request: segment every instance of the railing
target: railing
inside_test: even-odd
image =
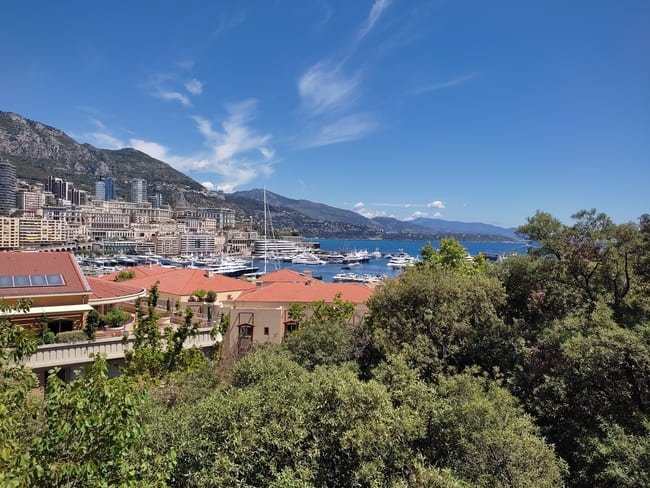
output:
[[[133,348],[134,337],[130,337],[124,345],[121,338],[108,338],[74,343],[54,344],[40,346],[35,353],[23,359],[23,363],[29,368],[49,368],[57,366],[67,366],[88,363],[92,362],[91,354],[106,354],[108,360],[123,359],[125,351]],[[195,336],[188,338],[184,344],[184,348],[198,347],[205,348],[214,346],[217,341],[210,336],[211,328],[201,328]]]

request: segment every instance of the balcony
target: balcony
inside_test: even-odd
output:
[[[130,337],[124,345],[121,337],[111,337],[98,340],[72,343],[43,345],[33,354],[22,359],[25,366],[35,369],[81,365],[92,362],[91,355],[106,354],[108,361],[124,359],[124,352],[133,348],[134,338]],[[200,328],[196,335],[187,339],[183,348],[189,348],[193,347],[206,348],[214,346],[219,341],[212,338],[210,334],[212,328]]]

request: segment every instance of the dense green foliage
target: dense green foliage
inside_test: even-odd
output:
[[[298,327],[279,345],[259,346],[228,370],[181,347],[196,328],[188,309],[180,326],[161,332],[156,321],[157,286],[150,290],[147,310],[139,307],[134,348],[122,377],[108,380],[102,358],[67,388],[53,376],[44,399],[29,394],[36,378],[19,364],[20,358],[34,350],[36,338],[7,321],[2,322],[0,357],[0,486],[349,487],[642,487],[650,484],[650,216],[642,216],[638,224],[616,225],[594,210],[577,212],[570,227],[540,211],[518,230],[536,242],[530,253],[496,264],[466,259],[466,251],[452,239],[422,249],[422,262],[382,288],[369,300],[366,321],[350,325],[354,307],[341,301],[290,307],[290,317]],[[223,314],[214,333],[226,334],[229,319]]]

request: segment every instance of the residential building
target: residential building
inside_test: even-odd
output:
[[[18,209],[23,210],[36,210],[41,209],[45,206],[46,200],[46,195],[42,192],[37,192],[26,190],[19,190],[16,195],[16,205]]]
[[[0,216],[0,250],[11,250],[18,249],[20,245],[19,232],[19,218]]]
[[[179,237],[179,250],[180,254],[197,257],[201,257],[214,255],[217,252],[215,234],[181,234]]]
[[[0,161],[0,215],[10,216],[15,211],[16,207],[16,170],[13,164],[6,161]]]
[[[21,217],[19,220],[19,236],[20,246],[24,248],[37,247],[48,244],[55,244],[65,242],[63,222],[59,221],[35,217]]]
[[[343,283],[324,283],[311,277],[310,273],[301,274],[290,270],[281,270],[266,275],[259,280],[255,289],[243,292],[236,297],[223,303],[224,313],[229,314],[230,328],[225,339],[224,359],[231,361],[235,360],[248,352],[254,343],[279,343],[288,334],[298,329],[301,325],[289,316],[289,310],[294,303],[306,305],[320,301],[333,305],[338,296],[343,302],[352,302],[355,306],[355,311],[350,320],[351,325],[360,323],[368,310],[366,303],[375,291],[361,284]]]
[[[147,183],[145,179],[136,179],[131,180],[131,202],[136,203],[143,203],[147,202]]]
[[[33,302],[27,311],[18,313],[0,312],[0,315],[10,316],[13,322],[28,328],[38,327],[39,316],[47,316],[48,326],[54,333],[84,328],[87,314],[92,308],[88,303],[92,290],[72,255],[65,252],[6,252],[0,254],[0,299],[8,304],[14,303],[22,298],[28,298]]]

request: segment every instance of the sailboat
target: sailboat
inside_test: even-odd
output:
[[[270,213],[268,209],[266,197],[266,188],[264,185],[263,192],[263,202],[264,224],[263,256],[264,264],[263,271],[258,271],[254,273],[247,274],[246,276],[251,278],[256,278],[265,275],[267,272],[269,252],[269,242],[267,238],[267,214],[270,221]],[[275,262],[275,270],[279,269],[279,264],[276,257]],[[271,226],[272,228],[272,221]]]

